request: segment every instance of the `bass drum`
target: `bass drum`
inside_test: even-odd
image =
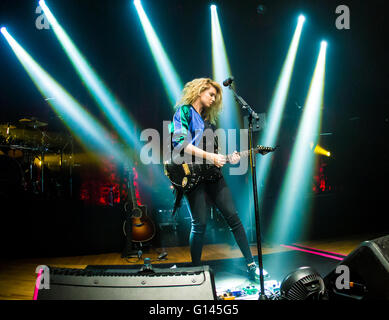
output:
[[[23,171],[20,164],[14,159],[4,154],[0,154],[0,196],[6,196],[8,197],[13,195],[18,192],[23,191],[25,182],[24,178]]]

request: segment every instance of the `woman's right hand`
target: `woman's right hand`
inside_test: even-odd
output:
[[[213,157],[212,158],[213,162],[216,166],[220,168],[223,167],[223,166],[226,162],[226,157],[223,155],[217,154],[213,154]]]

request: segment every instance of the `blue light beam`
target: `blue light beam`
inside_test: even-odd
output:
[[[317,156],[312,151],[310,147],[311,143],[317,144],[321,125],[322,107],[324,89],[326,44],[322,42],[314,73],[311,82],[298,131],[296,141],[294,145],[290,162],[277,204],[275,211],[275,217],[271,229],[273,240],[277,243],[295,241],[301,234],[307,221],[307,214],[310,208],[308,201],[312,184],[314,163]]]
[[[183,86],[182,82],[179,77],[165,51],[144,10],[140,1],[139,0],[135,0],[134,3],[149,46],[150,48],[156,65],[160,76],[168,96],[171,105],[173,110],[175,104],[179,100]]]
[[[48,102],[59,116],[60,115],[64,122],[80,141],[90,150],[112,158],[116,162],[125,161],[126,155],[116,148],[110,142],[110,138],[109,134],[74,98],[70,95],[43,69],[35,61],[19,44],[8,32],[6,29],[2,29],[1,31],[24,68],[38,89],[44,97],[52,97]]]
[[[98,105],[102,110],[113,127],[124,141],[128,145],[138,150],[140,149],[140,143],[136,136],[134,128],[136,125],[134,120],[131,120],[129,116],[119,102],[115,99],[106,86],[73,43],[70,38],[58,22],[44,1],[40,0],[39,3],[44,12],[47,19],[52,27],[55,34],[62,46],[76,71],[85,84],[87,88]]]
[[[295,60],[301,36],[303,25],[305,20],[304,16],[300,15],[298,21],[292,40],[275,89],[270,105],[266,123],[266,127],[260,139],[260,145],[271,146],[275,146],[277,142],[279,131],[287,97],[294,67]],[[268,154],[267,156],[261,157],[257,167],[257,174],[258,180],[261,184],[258,193],[260,204],[264,193],[268,176],[270,171],[273,154]]]

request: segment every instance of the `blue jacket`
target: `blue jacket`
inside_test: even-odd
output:
[[[190,143],[197,147],[201,140],[205,126],[204,120],[199,113],[195,110],[193,106],[189,105],[183,105],[177,109],[173,117],[173,121],[170,126],[170,133],[174,135],[172,137],[172,141],[173,149],[179,145],[185,146]]]

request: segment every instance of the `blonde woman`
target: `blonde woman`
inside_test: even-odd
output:
[[[235,208],[230,191],[223,177],[220,169],[226,162],[226,157],[217,153],[218,143],[216,136],[211,139],[205,139],[204,130],[209,129],[215,132],[215,123],[222,106],[222,88],[218,83],[209,78],[199,78],[188,82],[183,89],[182,97],[177,107],[170,130],[172,137],[172,147],[182,149],[185,153],[215,164],[215,172],[210,175],[211,179],[205,179],[192,191],[185,194],[190,207],[191,220],[190,249],[193,266],[200,265],[205,231],[212,204],[218,208],[227,222],[246,261],[249,280],[258,281],[259,277],[259,271],[252,256],[245,231]],[[230,163],[237,163],[240,159],[239,154],[235,151],[230,159]],[[213,144],[212,149],[209,143]],[[211,148],[213,152],[209,152]]]

